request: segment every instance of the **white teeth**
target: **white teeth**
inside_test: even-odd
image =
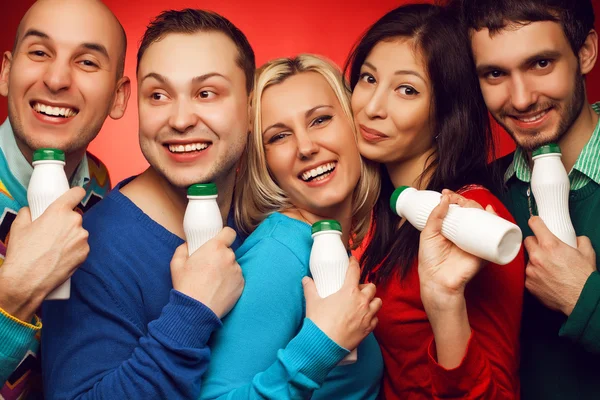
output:
[[[51,116],[61,116],[67,118],[73,117],[78,114],[74,109],[68,108],[64,108],[54,107],[46,105],[39,103],[34,103],[33,108],[36,112],[45,114]]]
[[[301,180],[307,181],[314,177],[313,181],[323,180],[327,175],[323,175],[328,173],[334,169],[336,165],[335,161],[325,164],[304,172],[301,176]]]
[[[190,143],[192,144],[180,145],[169,145],[168,147],[171,152],[176,153],[182,153],[187,152],[198,151],[206,149],[209,145],[206,143]]]
[[[548,111],[544,111],[532,117],[528,118],[518,118],[520,121],[528,123],[529,122],[533,122],[543,117],[547,112]]]

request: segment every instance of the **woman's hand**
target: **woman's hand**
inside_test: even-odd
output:
[[[448,190],[443,190],[440,203],[431,213],[425,227],[421,233],[418,257],[418,270],[420,282],[422,300],[425,306],[433,311],[449,309],[454,309],[460,303],[464,302],[464,291],[467,284],[479,271],[484,265],[485,261],[462,250],[449,240],[442,236],[442,224],[451,204],[456,204],[461,207],[482,209],[481,205],[473,200],[469,200],[460,195]],[[495,214],[492,207],[488,205],[486,210]]]
[[[306,301],[306,317],[312,320],[326,335],[340,346],[350,350],[355,349],[369,333],[373,331],[378,321],[376,316],[382,305],[381,299],[375,297],[376,289],[374,284],[359,285],[360,273],[359,265],[355,258],[351,257],[343,286],[339,291],[325,298],[321,298],[318,294],[312,278],[305,277],[302,282]]]
[[[450,204],[456,204],[462,207],[483,208],[477,202],[470,200],[450,191],[445,190],[439,204],[431,213],[425,227],[421,233],[418,257],[418,269],[422,301],[433,331],[437,355],[437,362],[442,366],[448,369],[458,368],[466,352],[471,332],[464,294],[466,285],[480,270],[486,264],[483,260],[460,249],[441,234],[443,221],[449,209]],[[488,205],[487,211],[494,213],[493,208]]]

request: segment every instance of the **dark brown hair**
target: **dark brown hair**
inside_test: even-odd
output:
[[[246,80],[246,87],[248,94],[252,91],[256,66],[254,52],[245,35],[234,25],[226,18],[214,12],[203,10],[187,8],[179,11],[173,10],[164,11],[151,21],[148,26],[141,41],[137,56],[137,64],[136,71],[138,71],[141,60],[145,52],[150,45],[160,40],[169,34],[176,33],[180,33],[191,34],[199,32],[220,32],[224,34],[232,40],[238,50],[238,57],[236,61],[239,67],[244,71]]]
[[[591,0],[450,0],[450,6],[460,13],[462,19],[467,28],[477,30],[487,28],[492,35],[512,25],[526,25],[533,22],[546,21],[559,22],[576,56],[585,41],[589,32],[594,28],[594,12]]]
[[[353,49],[346,63],[345,71],[349,72],[350,88],[354,89],[359,80],[361,68],[369,54],[378,43],[403,38],[412,39],[416,50],[423,56],[432,87],[431,117],[436,137],[434,144],[435,150],[429,161],[429,165],[420,177],[431,176],[426,189],[440,191],[445,188],[456,190],[468,184],[481,184],[491,189],[498,184],[494,167],[488,164],[488,156],[494,154],[494,144],[487,111],[472,60],[466,32],[460,29],[458,18],[446,8],[429,4],[413,4],[399,7],[386,14],[371,26]],[[362,278],[377,283],[385,282],[394,275],[404,276],[415,260],[419,245],[419,231],[407,222],[400,227],[400,218],[390,210],[389,201],[394,188],[386,167],[381,164],[381,193],[373,211],[373,222],[370,233],[371,238],[361,258]]]

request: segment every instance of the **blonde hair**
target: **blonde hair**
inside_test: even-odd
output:
[[[344,83],[343,77],[338,68],[331,63],[315,55],[301,54],[294,58],[278,58],[267,63],[258,70],[255,77],[254,91],[251,97],[250,117],[251,123],[251,130],[246,151],[242,160],[236,185],[235,204],[235,218],[238,229],[250,234],[268,215],[278,211],[284,211],[294,207],[285,192],[277,185],[268,169],[263,141],[261,117],[261,102],[264,91],[269,87],[283,82],[292,76],[308,72],[317,72],[329,83],[350,123],[356,139],[357,135],[350,103],[350,93]],[[358,247],[369,229],[371,213],[380,191],[380,181],[378,169],[373,163],[361,157],[361,175],[353,194],[351,238],[353,248]]]

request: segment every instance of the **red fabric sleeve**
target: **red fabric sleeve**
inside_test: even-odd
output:
[[[435,399],[518,399],[520,390],[518,374],[519,356],[519,336],[524,287],[525,265],[522,247],[517,257],[510,263],[504,266],[490,264],[484,267],[480,272],[467,286],[465,294],[469,321],[472,331],[465,356],[458,367],[448,371],[436,362],[435,345],[432,340],[429,347],[429,362],[432,380],[432,393]],[[470,187],[460,192],[464,197],[476,201],[484,207],[490,203],[498,215],[512,222],[514,220],[502,203],[487,190],[480,187]]]

